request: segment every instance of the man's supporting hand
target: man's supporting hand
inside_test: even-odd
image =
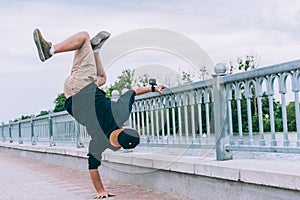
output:
[[[115,195],[111,193],[105,192],[105,191],[101,193],[97,193],[99,194],[92,199],[101,199],[105,198],[114,197]]]
[[[114,194],[106,192],[102,183],[100,175],[98,169],[90,169],[89,172],[91,179],[95,188],[98,193],[98,195],[94,197],[94,199],[98,199],[107,198],[111,196],[115,196]]]

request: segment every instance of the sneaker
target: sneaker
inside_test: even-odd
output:
[[[52,44],[51,42],[48,42],[43,38],[39,29],[35,29],[33,33],[34,40],[37,47],[37,48],[39,55],[40,60],[43,62],[51,57],[52,57],[52,54],[51,56],[50,51]]]
[[[105,31],[102,31],[100,32],[90,40],[92,47],[93,51],[96,51],[100,49],[104,43],[110,36],[111,34]]]

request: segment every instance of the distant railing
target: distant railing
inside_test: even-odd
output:
[[[215,74],[211,79],[166,89],[162,95],[151,93],[136,97],[131,116],[127,124],[139,131],[142,143],[146,144],[175,145],[191,145],[197,148],[201,148],[207,145],[215,146],[218,160],[232,159],[232,151],[252,151],[300,153],[300,117],[299,102],[300,80],[300,60],[264,67],[227,76],[225,67],[222,63],[215,66]],[[84,127],[80,125],[66,112],[60,112],[38,117],[1,124],[1,137],[3,142],[9,142],[30,143],[34,145],[38,143],[47,143],[51,146],[58,144],[80,147],[87,145],[90,139]],[[295,107],[293,112],[296,125],[296,132],[289,131],[287,116],[287,98],[293,98]],[[277,112],[275,119],[275,105],[280,106],[280,120]],[[281,132],[275,130],[279,123],[282,128]],[[263,131],[266,125],[270,131]],[[280,104],[276,103],[278,96]],[[253,131],[255,127],[259,132]],[[287,95],[292,93],[292,97]]]
[[[49,146],[54,146],[58,143],[67,146],[76,144],[77,147],[83,147],[84,145],[82,141],[88,142],[83,139],[88,138],[86,130],[80,125],[65,111],[64,112],[54,113],[50,113],[46,115],[38,117],[33,116],[29,119],[16,121],[14,122],[11,121],[7,124],[2,123],[1,128],[1,136],[3,142],[17,142],[20,144],[27,143],[31,143],[32,145],[41,144],[49,144]]]
[[[159,95],[154,93],[149,93],[142,96],[137,96],[133,107],[133,111],[129,121],[130,125],[139,131],[144,143],[175,144],[191,144],[195,145],[214,144],[213,136],[212,138],[210,134],[214,132],[213,121],[213,95],[212,80],[207,80],[171,88],[165,90],[163,95]]]

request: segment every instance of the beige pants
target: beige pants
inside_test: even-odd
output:
[[[97,73],[96,64],[93,51],[89,40],[87,40],[80,49],[76,50],[73,62],[72,70],[70,76],[65,80],[64,87],[64,93],[66,97],[67,98],[76,94],[83,88],[90,83],[93,82],[97,81]]]

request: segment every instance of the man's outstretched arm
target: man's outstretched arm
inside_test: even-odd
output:
[[[89,172],[91,179],[96,190],[98,194],[97,195],[95,198],[99,199],[100,198],[106,197],[107,198],[110,196],[115,196],[114,194],[106,192],[102,183],[102,182],[98,169],[90,169]]]
[[[142,88],[135,88],[134,90],[136,94],[137,95],[141,95],[147,93],[152,92],[152,89],[150,88],[144,87],[140,87]],[[155,92],[159,92],[161,94],[163,93],[163,89],[168,87],[165,85],[157,85],[159,86],[155,87]]]
[[[101,198],[106,197],[106,198],[110,196],[116,196],[113,194],[109,193],[105,191],[100,175],[98,168],[101,164],[101,162],[94,157],[93,157],[91,153],[89,153],[88,156],[89,156],[88,159],[89,171],[90,177],[95,188],[97,192],[97,195],[94,197],[97,199]],[[93,139],[92,141],[94,141]],[[91,143],[90,144],[91,146]]]

